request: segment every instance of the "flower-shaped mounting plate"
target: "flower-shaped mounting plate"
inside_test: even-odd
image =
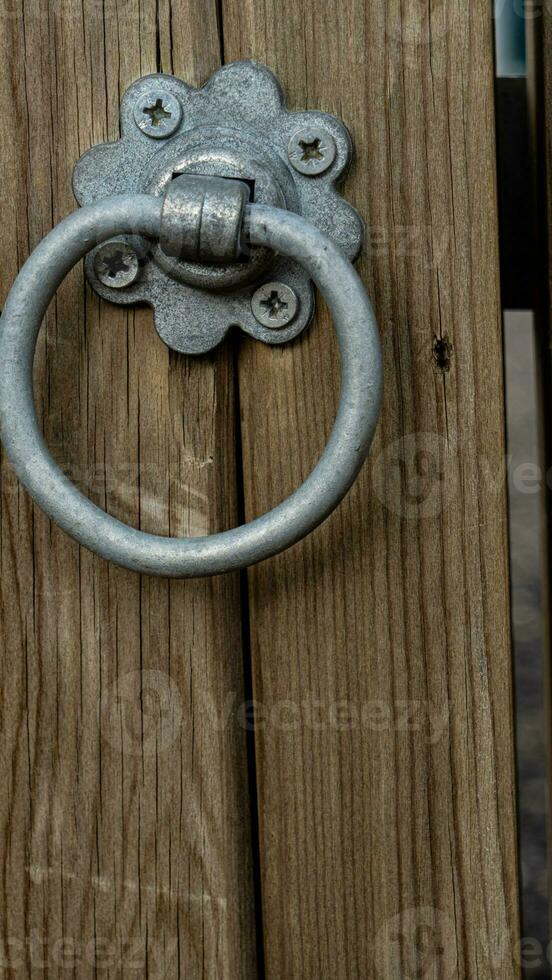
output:
[[[147,193],[162,196],[171,180],[181,173],[213,175],[247,182],[252,202],[294,210],[331,237],[351,261],[357,257],[363,240],[363,222],[356,210],[341,197],[336,189],[350,162],[353,147],[347,128],[333,116],[319,111],[289,112],[277,79],[265,66],[254,62],[236,62],[220,68],[202,88],[194,88],[174,76],[159,74],[138,79],[125,93],[121,107],[121,139],[93,147],[74,166],[73,189],[79,204],[85,205],[114,194]],[[259,247],[231,265],[193,263],[165,255],[157,242],[131,234],[108,243],[113,262],[105,266],[106,246],[101,246],[88,254],[85,264],[88,279],[99,296],[119,304],[145,302],[153,307],[156,330],[167,345],[180,352],[198,354],[214,349],[233,325],[271,345],[293,340],[308,324],[314,311],[314,294],[308,274],[295,262]],[[271,286],[263,314],[259,315],[259,286]],[[266,314],[276,310],[273,324]],[[281,298],[295,296],[292,305]]]

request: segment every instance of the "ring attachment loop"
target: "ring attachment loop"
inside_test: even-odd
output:
[[[159,240],[162,250],[169,256],[193,261],[227,263],[237,261],[243,253],[242,242],[243,217],[250,194],[249,186],[238,180],[198,175],[182,175],[173,179],[168,186],[163,202]]]

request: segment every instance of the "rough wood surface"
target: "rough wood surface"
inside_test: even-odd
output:
[[[249,980],[256,974],[251,871],[250,819],[243,729],[223,723],[228,700],[241,699],[243,691],[239,583],[236,577],[186,583],[140,579],[81,550],[32,506],[5,463],[2,467],[1,579],[0,832],[0,961],[18,976],[132,977]],[[51,448],[70,476],[113,515],[159,533],[207,533],[232,524],[236,518],[232,359],[227,349],[197,361],[172,356],[155,334],[147,309],[127,311],[100,303],[85,286],[80,266],[60,289],[43,330],[37,362],[37,401]],[[117,136],[120,94],[137,76],[158,70],[173,71],[193,83],[203,82],[219,64],[220,44],[215,1],[162,0],[5,0],[0,15],[0,89],[6,128],[0,146],[3,186],[0,243],[0,287],[3,300],[22,261],[54,223],[76,206],[71,193],[71,167],[88,146]]]
[[[498,277],[491,7],[487,0],[401,3],[384,0],[280,0],[223,0],[225,60],[252,56],[274,68],[294,108],[319,107],[339,114],[352,131],[357,157],[345,191],[366,218],[369,231],[360,271],[376,306],[385,351],[386,395],[377,442],[355,490],[326,525],[293,551],[252,571],[249,578],[252,658],[258,723],[256,735],[266,975],[271,980],[394,980],[400,978],[511,978],[519,975],[516,851],[506,518],[501,330]],[[322,311],[307,336],[281,350],[245,343],[239,364],[247,517],[273,506],[303,480],[323,447],[334,415],[339,386],[337,352],[327,314]]]

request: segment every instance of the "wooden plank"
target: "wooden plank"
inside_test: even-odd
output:
[[[249,580],[254,689],[259,719],[256,735],[266,972],[268,980],[437,978],[511,978],[517,975],[518,906],[504,454],[504,415],[497,240],[491,7],[486,0],[402,4],[385,0],[280,0],[223,0],[226,59],[255,57],[277,71],[293,108],[318,107],[340,115],[352,132],[357,155],[345,192],[368,221],[369,237],[359,269],[377,309],[386,367],[385,403],[376,444],[356,488],[325,526],[291,552],[252,571]],[[334,415],[339,388],[337,351],[326,312],[320,305],[316,323],[303,339],[278,351],[250,342],[241,351],[239,375],[243,426],[246,511],[248,519],[277,503],[304,479],[322,449]]]
[[[235,576],[190,583],[149,580],[111,566],[81,549],[36,511],[4,462],[2,469],[1,581],[1,768],[3,780],[0,808],[2,962],[26,975],[131,977],[252,978],[256,972],[246,754],[243,730],[223,723],[225,706],[243,694],[239,583]],[[84,285],[80,266],[61,288],[42,332],[37,367],[37,399],[50,447],[71,477],[113,514],[146,530],[177,534],[211,532],[236,522],[232,359],[227,348],[199,361],[172,356],[154,333],[149,310],[128,311],[100,303]],[[1,294],[4,298],[21,262],[54,223],[76,206],[71,193],[71,167],[90,145],[117,137],[119,96],[135,77],[158,70],[173,71],[193,83],[203,82],[219,64],[220,49],[215,0],[198,5],[180,0],[6,0],[2,11],[0,86],[10,128],[1,145],[4,199],[0,237]]]

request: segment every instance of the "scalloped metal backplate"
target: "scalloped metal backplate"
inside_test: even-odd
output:
[[[73,190],[81,206],[115,194],[138,192],[162,195],[169,181],[179,172],[203,173],[249,181],[256,202],[273,204],[296,212],[330,236],[352,262],[358,255],[363,239],[364,225],[357,211],[340,196],[336,188],[348,168],[352,153],[352,142],[345,126],[332,115],[317,111],[291,112],[287,109],[279,83],[266,66],[253,62],[236,62],[220,68],[202,88],[194,88],[174,76],[159,74],[138,79],[125,93],[121,107],[121,139],[94,147],[82,156],[73,170]],[[168,346],[182,353],[201,354],[214,348],[234,325],[267,344],[279,344],[295,338],[310,322],[314,309],[314,294],[309,277],[295,261],[254,247],[247,261],[224,267],[187,263],[164,256],[157,243],[139,236],[120,236],[133,245],[141,261],[139,278],[125,289],[112,289],[98,281],[94,271],[94,250],[88,255],[84,266],[91,285],[101,297],[117,304],[144,302],[153,307],[156,331]],[[290,324],[276,330],[261,325],[252,314],[251,296],[260,283],[277,280],[293,288],[299,299],[299,312]],[[288,144],[295,134],[321,128],[334,138],[336,149],[335,159],[326,171],[313,177],[298,173],[288,160]],[[166,139],[152,139],[135,123],[134,110],[138,100],[160,92],[176,96],[183,110],[176,131]]]

